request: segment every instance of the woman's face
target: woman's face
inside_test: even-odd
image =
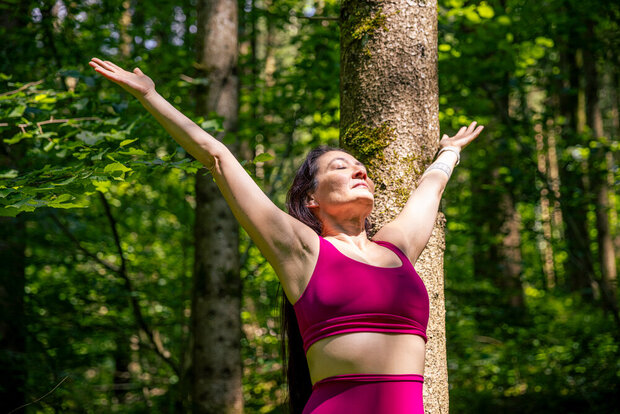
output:
[[[334,213],[336,209],[347,208],[349,213],[354,213],[357,208],[364,208],[369,215],[374,201],[374,184],[367,174],[365,166],[351,155],[341,151],[330,151],[320,156],[317,161],[318,167],[316,177],[317,185],[315,190],[309,197],[308,207],[312,209],[319,209],[328,213]]]

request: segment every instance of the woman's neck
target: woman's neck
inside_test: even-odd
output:
[[[357,245],[359,241],[367,240],[367,236],[365,226],[365,217],[346,220],[322,220],[322,237],[329,237],[348,242],[353,242]]]

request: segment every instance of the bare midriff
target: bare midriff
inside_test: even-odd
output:
[[[418,335],[369,332],[355,332],[332,336],[319,340],[308,349],[307,356],[311,378],[313,384],[325,378],[341,375],[354,374],[424,374],[425,348],[425,340]]]

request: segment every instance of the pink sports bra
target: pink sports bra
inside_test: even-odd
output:
[[[372,332],[397,333],[418,335],[427,340],[426,331],[429,315],[429,300],[425,285],[404,253],[393,244],[383,241],[375,242],[396,253],[402,263],[400,267],[392,268],[378,267],[352,259],[341,253],[333,244],[319,236],[320,242],[319,256],[309,283],[294,307],[306,353],[312,344],[321,339],[338,334],[357,332]]]

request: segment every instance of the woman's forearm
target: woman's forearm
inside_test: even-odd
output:
[[[156,91],[153,90],[147,94],[138,98],[143,105],[175,140],[181,146],[196,159],[208,168],[211,168],[214,164],[214,158],[217,154],[226,149],[225,145],[220,142],[205,131],[193,121],[179,111]]]

